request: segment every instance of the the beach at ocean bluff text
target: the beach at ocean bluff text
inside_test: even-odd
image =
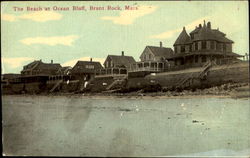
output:
[[[100,11],[104,10],[111,11],[131,10],[131,11],[140,9],[139,8],[139,7],[132,5],[122,5],[124,6],[116,5],[98,6],[90,5],[88,6],[82,5],[78,6],[66,6],[68,7],[62,6],[55,6],[43,7],[39,6],[33,7],[34,6],[20,7],[13,7],[13,10],[16,11]]]

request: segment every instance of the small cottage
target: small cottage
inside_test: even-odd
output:
[[[171,63],[166,59],[170,58],[173,54],[173,50],[171,48],[167,48],[162,46],[162,42],[160,42],[160,46],[159,47],[155,46],[146,46],[144,50],[140,56],[141,61],[136,63],[136,66],[135,71],[149,71],[158,72],[167,70],[170,66]]]
[[[131,70],[133,65],[135,65],[136,61],[135,60],[132,56],[126,56],[124,55],[124,51],[122,51],[121,55],[108,55],[104,63],[104,65],[105,69],[99,74],[126,74],[127,72],[127,71]]]
[[[53,60],[51,60],[51,63],[43,63],[42,60],[36,60],[24,66],[22,72],[21,70],[21,74],[22,76],[33,75],[56,75],[57,71],[61,68],[61,65],[57,63],[53,63]]]
[[[90,60],[91,61],[78,61],[72,69],[71,71],[71,75],[76,79],[83,80],[88,80],[92,78],[93,77],[94,77],[96,70],[98,70],[103,69],[102,65],[98,62],[92,61],[92,57]]]
[[[129,68],[132,64],[136,63],[135,59],[131,56],[126,56],[125,57],[124,52],[123,50],[121,55],[108,55],[104,63],[105,68],[119,68],[117,67],[125,68]]]
[[[162,46],[162,42],[160,42],[160,47],[154,46],[146,46],[146,47],[140,56],[140,58],[142,62],[151,61],[166,61],[167,59],[168,58],[172,56],[173,55],[173,51],[172,48],[167,48]]]

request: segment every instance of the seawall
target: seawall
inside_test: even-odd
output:
[[[184,85],[183,86],[187,88],[203,88],[215,86],[227,83],[234,83],[249,82],[249,63],[247,62],[244,62],[240,63],[236,63],[228,65],[214,66],[212,66],[206,74],[203,79],[198,78],[194,78],[188,82]],[[143,78],[132,78],[128,80],[127,87],[128,89],[132,89],[141,88],[145,86],[154,85],[160,85],[160,86],[168,89],[172,89],[176,87],[180,81],[187,77],[191,74],[194,76],[198,76],[198,75],[202,70],[202,68],[189,68],[191,69],[186,69],[184,70],[167,72],[159,73],[153,73],[148,75]]]

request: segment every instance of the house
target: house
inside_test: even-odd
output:
[[[121,55],[108,55],[104,63],[105,70],[104,68],[103,72],[106,74],[126,74],[128,70],[130,70],[135,63],[136,63],[135,59],[131,56],[126,56],[124,55],[124,51],[122,51]]]
[[[168,61],[173,61],[176,67],[183,67],[183,68],[199,66],[203,65],[206,61],[213,61],[218,64],[222,64],[229,61],[237,60],[237,57],[243,57],[233,52],[232,51],[232,45],[234,42],[226,37],[226,34],[222,32],[217,29],[212,29],[210,21],[206,25],[205,20],[203,26],[201,24],[197,27],[188,35],[184,26],[182,31],[176,40],[174,44],[174,55],[168,58]]]
[[[76,79],[83,80],[89,80],[90,78],[94,77],[95,74],[97,70],[103,69],[102,65],[98,62],[92,61],[92,57],[90,60],[91,61],[78,61],[72,69],[71,71],[71,75]]]
[[[162,46],[162,42],[160,42],[160,46],[159,47],[155,46],[146,46],[144,50],[140,56],[141,61],[136,63],[136,66],[135,71],[153,71],[155,72],[164,71],[169,68],[171,63],[166,59],[170,58],[173,54],[173,52],[172,48],[167,48]]]
[[[172,48],[167,48],[162,46],[162,42],[160,42],[160,47],[152,46],[146,46],[146,47],[140,56],[140,58],[142,62],[149,61],[163,61],[167,60],[167,58],[171,57],[173,55],[173,51]]]
[[[24,66],[22,72],[21,70],[21,74],[22,76],[33,75],[56,75],[56,73],[61,67],[61,65],[57,63],[53,63],[53,60],[51,60],[51,63],[43,63],[42,60],[36,60]]]
[[[123,53],[119,56],[120,55],[108,55],[104,63],[105,68],[119,68],[117,67],[125,68],[129,68],[132,64],[136,63],[135,59],[131,56],[126,56],[124,55],[124,51],[121,52]]]

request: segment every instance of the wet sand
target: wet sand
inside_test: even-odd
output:
[[[187,97],[177,96],[165,98],[167,96],[161,97],[141,96],[132,98],[112,96],[84,96],[81,95],[55,96],[17,95],[6,95],[2,97],[3,125],[3,154],[8,155],[49,156],[161,156],[245,156],[250,155],[250,109],[249,98],[234,99],[223,96],[205,96]]]

